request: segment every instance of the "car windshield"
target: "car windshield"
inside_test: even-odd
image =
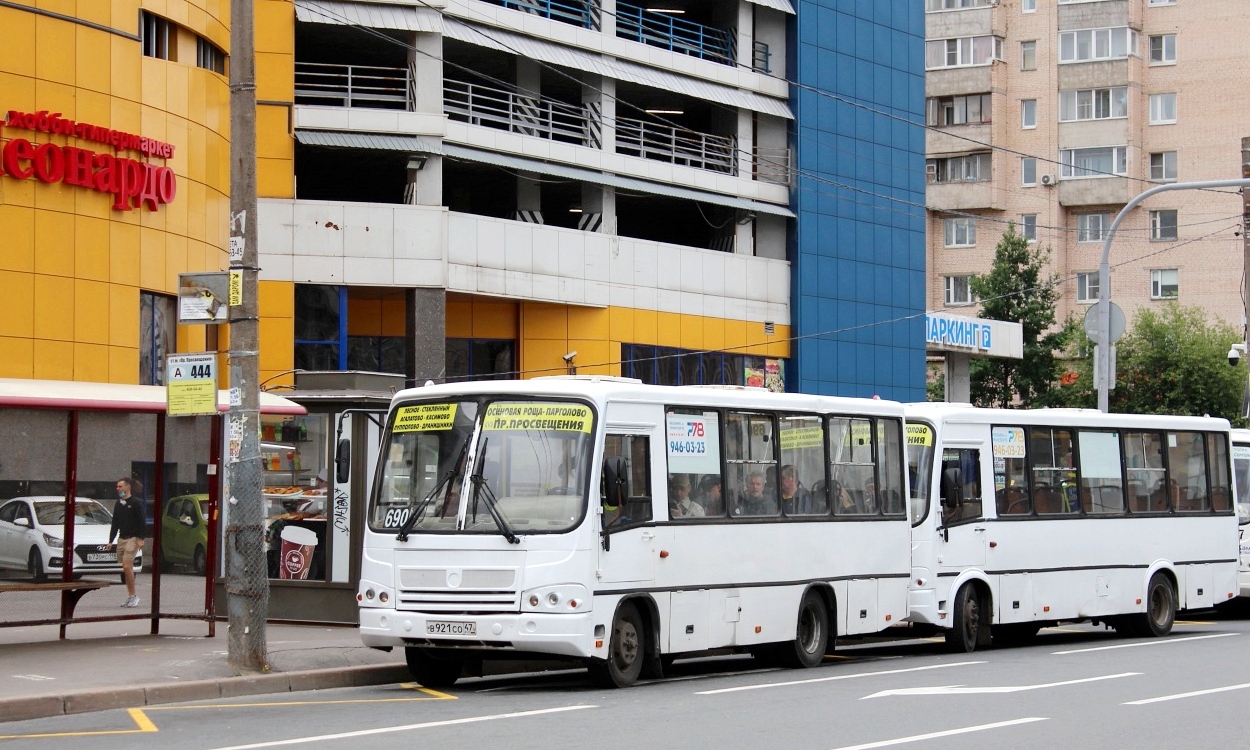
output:
[[[98,503],[90,500],[78,499],[75,504],[75,525],[109,525],[111,521],[111,515],[105,508]],[[39,524],[45,526],[56,526],[63,525],[65,518],[65,503],[61,501],[42,501],[34,503],[36,517]]]
[[[377,530],[399,530],[414,512],[419,517],[407,527],[413,531],[455,531],[503,534],[567,530],[577,524],[586,507],[589,456],[595,418],[589,406],[581,403],[500,399],[483,405],[470,401],[414,404],[399,406],[384,452],[383,472],[370,515],[371,526]]]

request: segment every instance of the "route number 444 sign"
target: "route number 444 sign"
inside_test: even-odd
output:
[[[188,416],[213,415],[217,413],[217,360],[215,352],[169,355],[166,361],[167,415],[172,416]]]

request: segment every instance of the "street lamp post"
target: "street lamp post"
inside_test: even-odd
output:
[[[1162,192],[1181,190],[1194,190],[1229,187],[1250,187],[1250,177],[1240,179],[1171,183],[1154,187],[1140,193],[1126,204],[1117,215],[1111,224],[1104,239],[1099,270],[1099,299],[1097,303],[1098,330],[1099,338],[1096,355],[1097,360],[1096,375],[1098,399],[1098,409],[1104,413],[1109,411],[1109,393],[1111,382],[1112,363],[1110,335],[1111,322],[1110,303],[1110,272],[1109,253],[1111,244],[1118,226],[1129,212],[1147,198]]]

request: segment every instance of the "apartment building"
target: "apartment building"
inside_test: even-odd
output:
[[[1250,15],[1242,4],[1165,0],[926,0],[926,167],[928,218],[928,308],[976,314],[967,279],[988,269],[1008,221],[1028,238],[1050,248],[1052,269],[1062,281],[1058,318],[1080,317],[1099,296],[1097,272],[1106,231],[1119,211],[1138,194],[1158,184],[1240,178],[1240,137],[1250,134],[1250,98],[1245,91],[1244,42]],[[1201,306],[1212,316],[1239,327],[1242,320],[1242,202],[1237,190],[1169,191],[1150,197],[1126,216],[1111,243],[1111,297],[1131,319],[1137,310],[1176,303]]]

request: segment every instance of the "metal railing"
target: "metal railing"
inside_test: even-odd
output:
[[[712,27],[679,18],[672,14],[655,12],[636,5],[618,1],[617,8],[617,36],[623,38],[732,66],[736,64],[736,34],[732,31]]]
[[[617,153],[673,163],[718,172],[736,174],[736,139],[731,136],[720,136],[701,133],[634,119],[616,118],[616,149]]]
[[[522,94],[513,91],[479,85],[453,79],[444,79],[444,110],[449,119],[536,137],[581,145],[592,145],[590,119],[584,107]]]
[[[365,107],[413,110],[415,75],[407,68],[301,62],[295,62],[295,96],[297,103],[322,103],[347,107]]]
[[[792,150],[786,147],[780,148],[756,147],[753,150],[753,178],[759,181],[788,186],[792,184]]]
[[[599,10],[597,4],[583,0],[486,0],[492,3],[510,9],[516,10],[573,25],[599,29]]]

